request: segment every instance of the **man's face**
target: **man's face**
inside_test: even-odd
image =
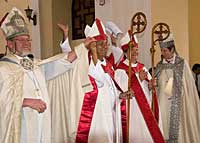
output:
[[[14,54],[21,56],[26,55],[31,53],[31,40],[29,36],[27,35],[20,35],[22,36],[17,36],[12,39],[13,40],[8,40],[8,46],[9,50],[13,51],[14,52],[16,53]]]
[[[135,46],[131,48],[131,60],[135,62],[136,61],[137,61],[139,53],[138,49],[139,48]],[[129,49],[128,51],[128,57],[129,55]]]
[[[167,48],[161,48],[161,54],[162,54],[164,59],[171,59],[173,57],[173,53],[171,49],[171,51]]]
[[[105,57],[106,57],[106,56],[108,49],[108,45],[107,40],[100,40],[102,41],[97,41],[97,54],[99,59],[101,59]]]

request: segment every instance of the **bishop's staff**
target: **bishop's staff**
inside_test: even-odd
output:
[[[150,50],[151,54],[152,70],[152,80],[154,83],[155,79],[155,75],[154,66],[155,68],[154,57],[155,51],[156,51],[154,46],[156,45],[156,42],[160,42],[168,38],[169,34],[170,34],[170,30],[168,25],[164,23],[158,23],[154,25],[152,29],[152,46]],[[155,85],[153,83],[152,94],[152,112],[153,112],[155,117],[158,123],[159,119],[159,114],[158,103],[156,93]]]
[[[129,31],[129,35],[131,40],[128,45],[129,47],[129,51],[131,51],[131,48],[135,46],[133,42],[131,41],[134,40],[135,40],[134,37],[136,34],[142,33],[145,30],[147,23],[146,17],[144,13],[140,12],[137,12],[132,18],[131,22],[131,26]],[[129,94],[127,98],[128,102],[127,101],[128,106],[127,117],[127,138],[126,142],[129,143],[129,134],[130,118],[129,120],[130,114],[130,103],[131,95]],[[131,52],[129,52],[129,61],[128,78],[128,91],[131,92],[131,71],[132,73],[131,68]]]

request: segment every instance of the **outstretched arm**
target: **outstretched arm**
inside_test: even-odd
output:
[[[68,35],[68,30],[69,32],[68,25],[63,25],[65,24],[58,23],[57,25],[61,32],[62,32],[63,38],[61,42],[60,41],[60,46],[61,48],[63,53],[67,53],[71,51],[72,50],[69,44]]]
[[[73,51],[69,52],[68,55],[67,59],[69,62],[73,62],[77,57],[81,57],[81,55],[84,50],[83,50],[79,48],[84,48],[84,47],[89,50],[91,50],[92,53],[94,49],[95,48],[91,48],[95,46],[94,44],[96,44],[95,40],[96,41],[94,38],[86,38],[82,44],[83,45],[85,46],[78,45],[80,46],[75,47]]]

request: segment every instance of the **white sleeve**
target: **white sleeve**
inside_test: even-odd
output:
[[[68,38],[63,42],[64,43],[60,42],[60,46],[62,50],[63,53],[67,53],[71,51],[71,47],[70,47]]]
[[[147,72],[147,77],[149,81],[150,79],[151,81],[152,77],[147,68],[146,67],[142,68],[146,71],[144,72]]]
[[[46,80],[49,80],[59,75],[60,75],[73,68],[73,64],[67,61],[67,55],[63,53],[58,55],[57,55],[44,60],[37,64],[42,68],[42,70],[45,75]]]
[[[103,87],[104,83],[104,75],[105,73],[103,69],[99,60],[97,62],[95,66],[92,60],[91,61],[89,68],[89,75],[93,77],[95,80],[98,87],[98,88]]]

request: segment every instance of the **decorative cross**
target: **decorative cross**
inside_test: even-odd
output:
[[[157,26],[159,27],[155,29],[159,29],[154,31],[156,32],[154,32],[157,36],[158,34],[158,40],[161,41],[165,39],[167,37],[166,35],[164,39],[163,37],[165,36],[162,35],[165,35],[169,33],[168,27],[163,23],[161,23]]]
[[[142,25],[142,28],[145,24],[145,23],[140,14],[139,13],[136,17],[136,21],[133,21],[133,25],[136,26],[136,30],[139,32]]]
[[[137,33],[140,33],[144,31],[146,27],[147,23],[146,17],[144,13],[140,12],[137,12],[133,17],[131,21],[131,28],[130,32],[132,36]],[[134,28],[136,30],[137,31],[133,32]]]

